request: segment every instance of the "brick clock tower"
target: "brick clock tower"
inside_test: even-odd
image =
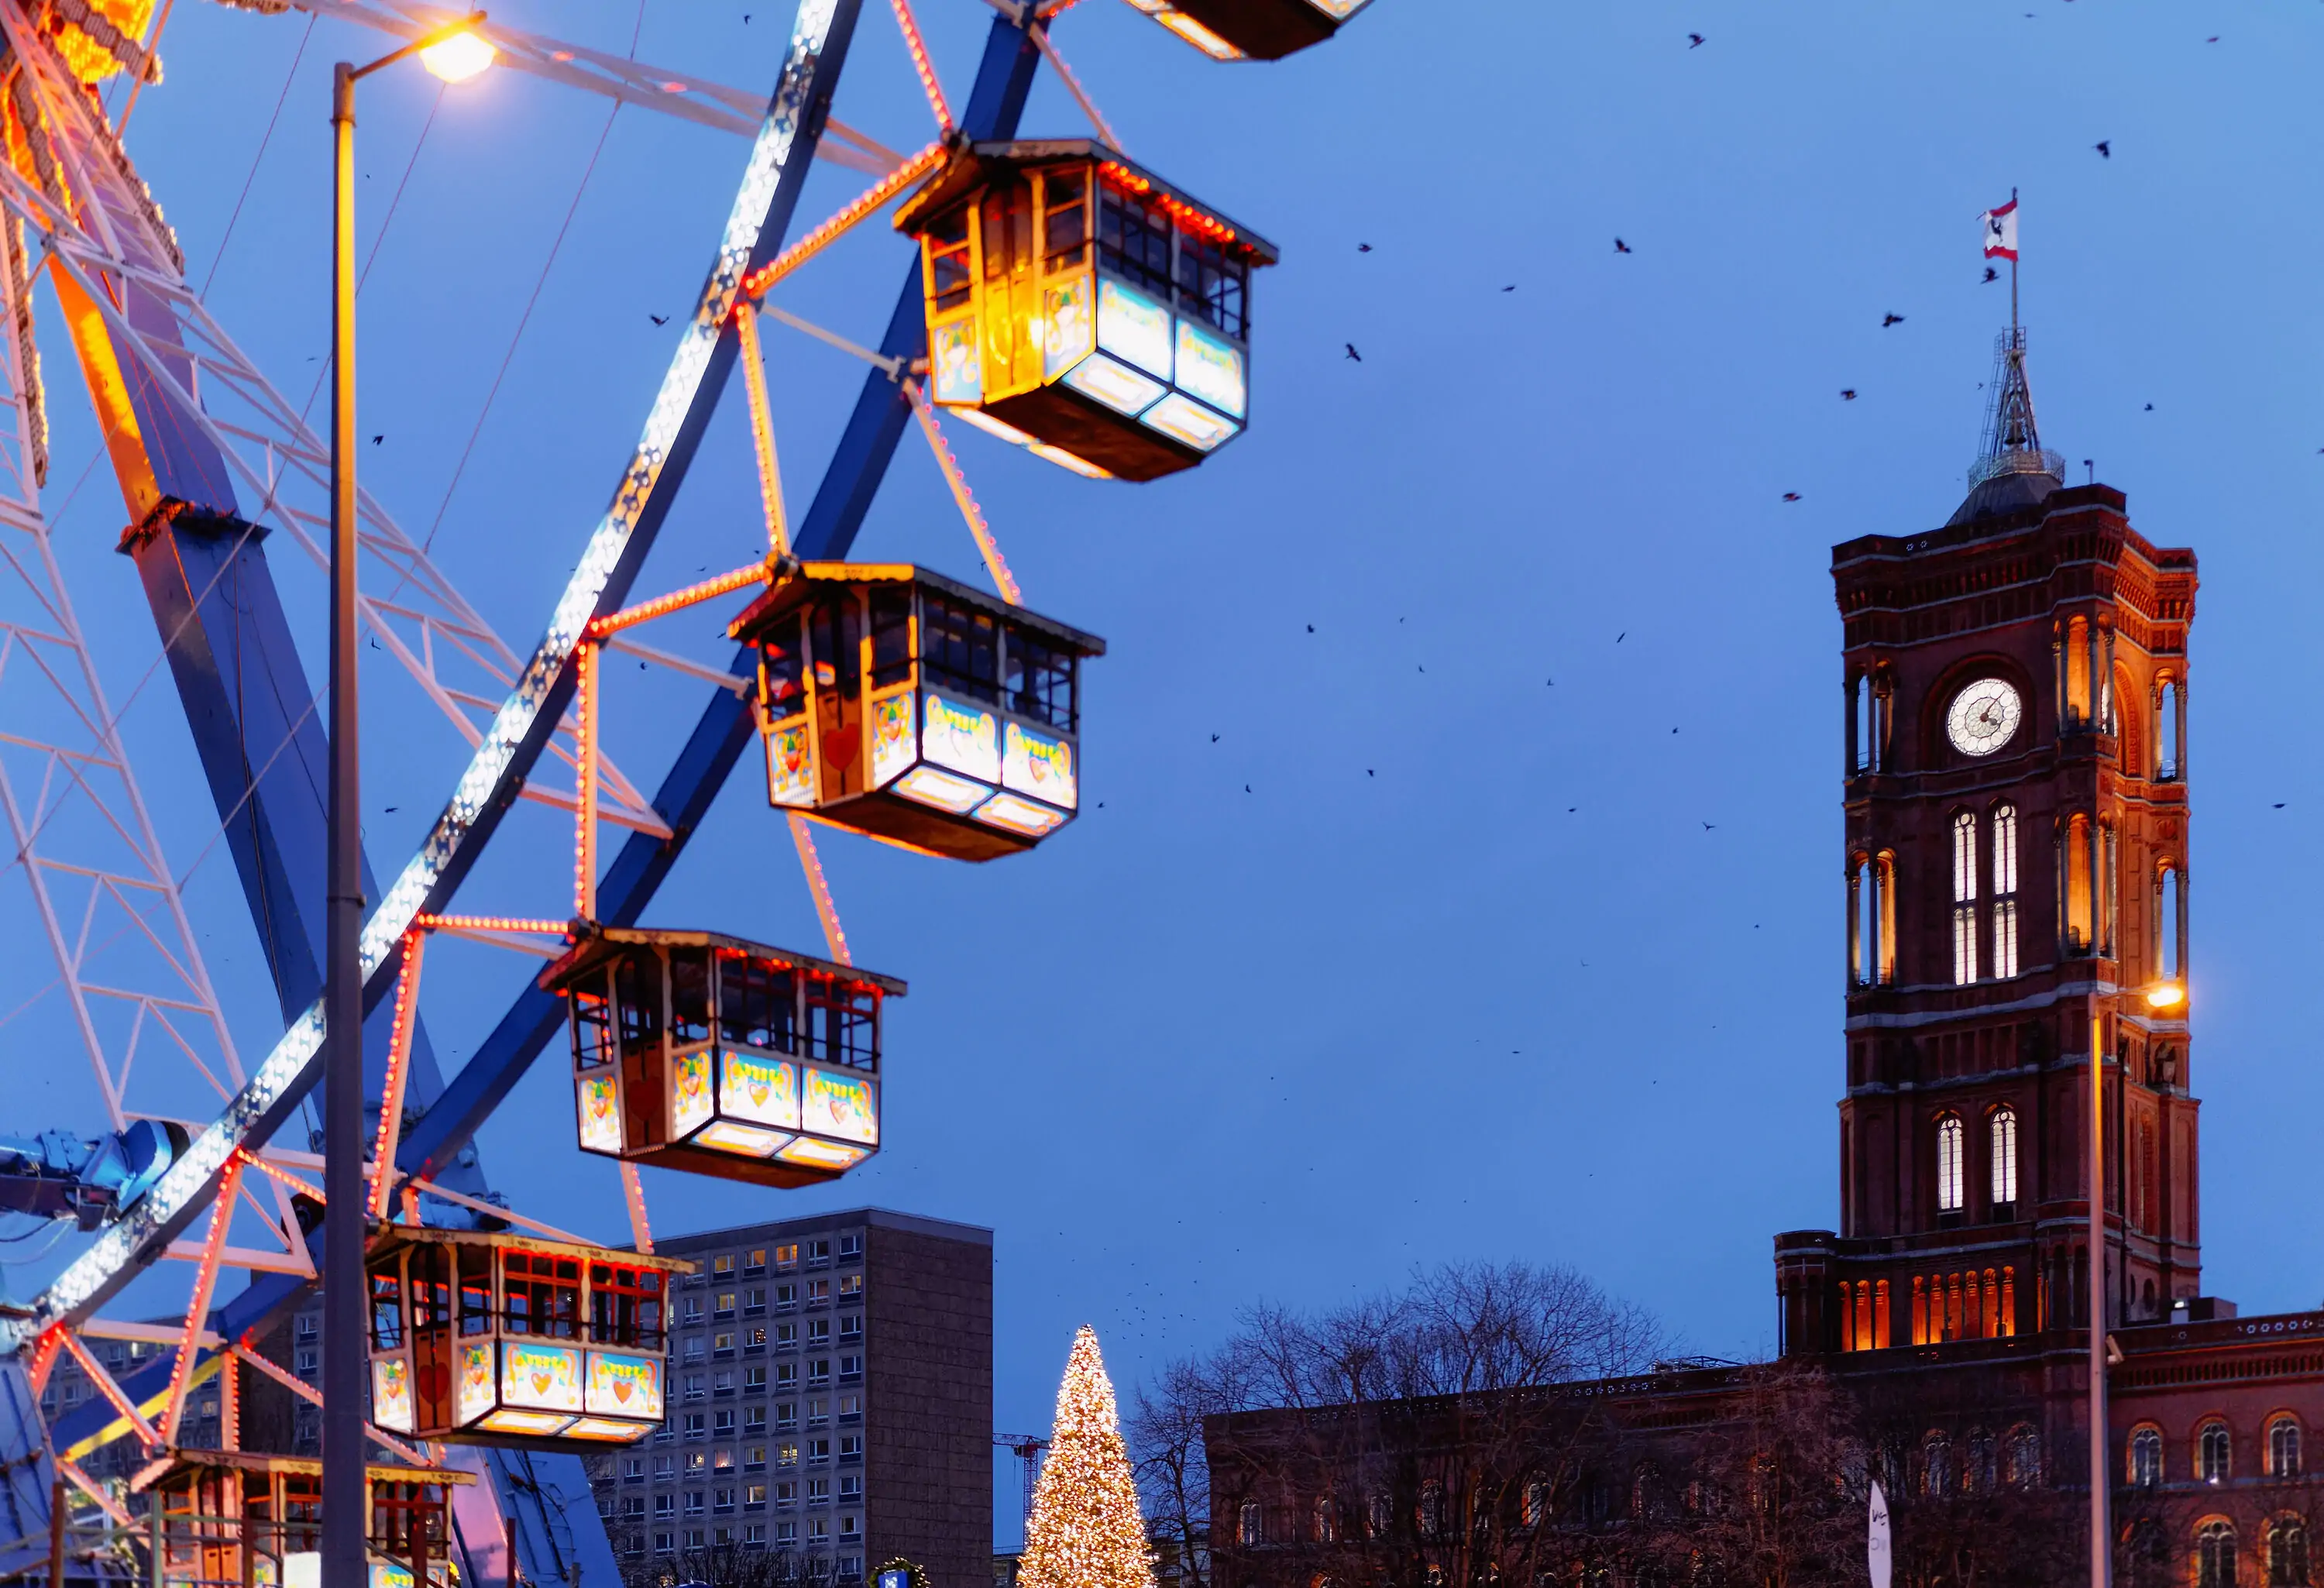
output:
[[[1847,1352],[2037,1334],[2088,1325],[2089,1053],[2094,1029],[2105,1059],[2106,1206],[2098,1240],[2111,1325],[2162,1320],[2200,1290],[2196,1114],[2185,1014],[2189,811],[2186,789],[2187,641],[2198,581],[2192,551],[2153,547],[2130,526],[2119,491],[2063,485],[2061,459],[2040,447],[2023,367],[2023,332],[2003,337],[1986,447],[1967,499],[1944,528],[1904,537],[1867,536],[1834,548],[1832,571],[1845,629],[1846,1092],[1840,1109],[1840,1228],[1776,1237],[1784,1353]]]

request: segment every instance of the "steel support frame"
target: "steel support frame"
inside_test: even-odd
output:
[[[751,180],[767,181],[763,208],[741,248],[729,218],[727,244],[704,291],[704,303],[648,426],[649,440],[632,461],[590,549],[605,561],[576,575],[566,605],[583,589],[586,609],[558,614],[494,726],[519,728],[480,753],[428,847],[398,881],[406,916],[417,916],[450,898],[560,721],[573,687],[572,649],[589,620],[620,608],[706,429],[733,365],[737,340],[729,319],[740,278],[775,256],[791,218],[853,32],[862,0],[805,0],[792,51],[770,104],[737,214],[751,198]],[[300,1073],[257,1107],[226,1116],[239,1143],[261,1142],[312,1081],[320,1051],[301,1028],[314,1025],[309,1010],[269,1060],[300,1062]],[[301,1299],[311,1281],[302,1277],[262,1274],[217,1316],[217,1334],[228,1340],[250,1336]],[[366,1002],[374,1013],[392,977],[396,955],[373,953]],[[440,1179],[466,1141],[465,1134],[423,1177],[409,1168],[417,1157],[407,1147],[397,1165],[413,1178]],[[59,1420],[61,1436],[85,1437],[107,1420],[78,1411]],[[132,1377],[164,1390],[174,1353]],[[199,1207],[196,1197],[168,1221],[180,1229]],[[540,1530],[552,1543],[556,1528],[544,1514]],[[101,1297],[75,1300],[74,1311],[84,1311]],[[673,394],[684,398],[679,412],[666,412]],[[802,46],[811,23],[820,47]],[[146,1240],[166,1240],[176,1229],[165,1227]],[[309,780],[310,801],[319,806],[319,791]],[[529,1487],[540,1487],[528,1460]],[[568,1530],[567,1547],[584,1546]],[[375,912],[370,933],[385,925]],[[562,1569],[528,1574],[563,1576]]]

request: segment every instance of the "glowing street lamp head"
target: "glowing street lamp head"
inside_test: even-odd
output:
[[[448,35],[420,51],[421,61],[429,72],[447,83],[460,83],[478,76],[493,63],[498,54],[494,47],[475,32],[465,29]]]
[[[2151,1008],[2159,1011],[2175,1010],[2184,1005],[2187,994],[2183,984],[2172,981],[2156,983],[2146,991],[2145,999]]]

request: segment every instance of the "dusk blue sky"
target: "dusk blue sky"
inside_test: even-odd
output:
[[[2045,442],[2125,493],[2141,533],[2202,558],[2190,688],[2193,1082],[2204,1108],[2205,1288],[2261,1311],[2314,1306],[2324,1290],[2311,1173],[2324,1078],[2301,1024],[2323,862],[2312,614],[2324,466],[2324,214],[2317,6],[2043,0],[1884,5],[1379,0],[1330,44],[1274,66],[1214,66],[1115,0],[1084,0],[1057,40],[1134,156],[1281,246],[1256,287],[1252,429],[1204,466],[1144,487],[1085,482],[958,426],[954,441],[1033,608],[1108,638],[1086,678],[1084,819],[1035,854],[979,868],[826,835],[823,851],[859,962],[910,981],[887,1028],[887,1150],[837,1186],[788,1195],[649,1172],[654,1223],[670,1232],[872,1203],[995,1230],[997,1426],[1043,1431],[1074,1325],[1095,1324],[1124,1393],[1167,1358],[1216,1343],[1250,1303],[1327,1304],[1447,1260],[1568,1263],[1658,1312],[1688,1350],[1743,1358],[1774,1349],[1773,1233],[1834,1223],[1842,934],[1839,633],[1826,568],[1833,542],[1941,524],[1963,494],[2008,288],[1979,284],[1978,212],[2021,191],[2030,368]],[[410,69],[364,84],[359,165],[364,246],[410,171],[363,299],[364,478],[456,579],[520,650],[530,646],[640,429],[696,291],[745,154],[740,139],[632,109],[620,113],[456,494],[445,491],[605,121],[608,102],[503,71],[447,93],[420,144],[436,83]],[[327,345],[327,69],[387,46],[341,23],[316,23],[245,203],[239,198],[309,21],[180,5],[127,138],[224,325],[295,400]],[[152,668],[155,633],[117,540],[123,509],[97,445],[67,344],[43,294],[63,556],[117,701]],[[648,919],[815,948],[820,940],[787,834],[747,758]],[[488,1177],[521,1208],[611,1241],[628,1238],[613,1169],[575,1152],[563,1053],[552,1048],[478,1139]],[[399,866],[447,794],[466,751],[398,674],[367,674],[367,836],[375,865]],[[739,386],[731,391],[639,590],[664,589],[754,556],[763,540]],[[638,57],[763,91],[789,31],[786,0],[646,0]],[[770,325],[767,347],[789,501],[804,512],[862,374],[848,356]],[[926,448],[908,434],[857,549],[983,578]],[[128,723],[170,852],[182,870],[217,826],[164,670],[135,699]],[[779,303],[874,342],[910,249],[878,224],[786,283]],[[532,807],[511,820],[458,902],[476,910],[565,914],[570,829]],[[868,0],[836,114],[900,150],[931,134],[886,5]],[[474,1050],[528,970],[511,956],[449,945],[429,954],[424,1014],[448,1067]],[[280,1029],[222,847],[189,885],[246,1051]],[[612,752],[650,787],[700,706],[700,685],[617,669],[608,705]],[[507,0],[493,19],[626,52],[638,0]],[[990,12],[973,0],[919,0],[944,83],[964,98]],[[95,1123],[18,1048],[4,1129]],[[321,583],[278,545],[274,561],[318,666]],[[706,660],[724,658],[717,606],[647,636]],[[1078,136],[1086,123],[1045,73],[1024,131]],[[801,231],[866,180],[824,166],[800,213]],[[12,907],[10,952],[46,952]]]

